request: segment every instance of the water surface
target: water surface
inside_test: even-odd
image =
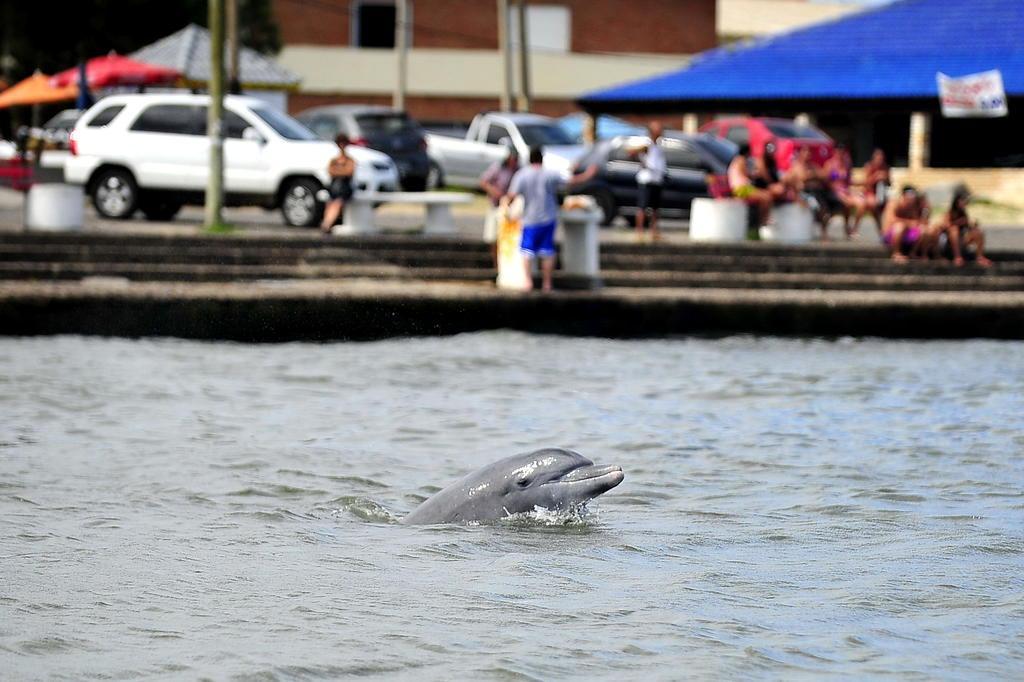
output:
[[[63,338],[0,339],[0,665],[6,679],[199,679],[308,680],[357,675],[417,679],[615,679],[872,677],[1006,679],[1024,674],[1024,345],[1019,343],[772,340],[751,338],[623,341],[486,333],[447,338],[328,344],[249,345]],[[452,479],[502,456],[549,445],[572,446],[598,462],[622,464],[627,480],[593,505],[583,521],[515,521],[482,526],[406,527],[393,522]]]

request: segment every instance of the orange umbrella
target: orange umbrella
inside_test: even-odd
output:
[[[73,83],[62,87],[51,87],[49,77],[38,71],[31,76],[3,91],[0,95],[0,109],[13,106],[41,104],[71,100],[78,95],[78,85]]]

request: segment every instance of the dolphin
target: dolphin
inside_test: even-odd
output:
[[[538,507],[554,511],[573,509],[617,486],[625,478],[620,466],[614,465],[598,466],[577,452],[561,448],[548,448],[505,458],[484,467],[449,485],[429,498],[401,521],[406,524],[434,524],[497,520],[514,514],[532,511]]]

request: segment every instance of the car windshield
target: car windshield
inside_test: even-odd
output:
[[[418,131],[418,126],[403,113],[382,113],[380,114],[363,114],[355,117],[364,134],[392,134],[401,132]]]
[[[282,137],[289,140],[310,141],[316,141],[320,140],[312,131],[291,117],[271,109],[256,107],[251,110],[256,115]]]
[[[791,138],[820,140],[824,141],[828,139],[823,133],[811,127],[783,121],[765,122],[765,125],[773,135],[780,138],[793,139]]]
[[[724,165],[728,165],[731,161],[738,151],[737,145],[723,138],[718,138],[711,135],[702,135],[695,140],[699,145]]]
[[[535,146],[558,145],[573,145],[574,143],[570,136],[560,127],[554,124],[527,124],[518,126],[520,133],[525,143],[531,147]]]

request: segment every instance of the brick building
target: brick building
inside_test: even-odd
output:
[[[537,0],[526,7],[533,111],[557,116],[576,109],[573,101],[586,91],[680,67],[693,54],[716,45],[716,0]],[[397,80],[397,61],[394,47],[396,12],[394,0],[274,0],[274,9],[284,45],[278,61],[304,79],[300,91],[291,96],[289,108],[294,112],[319,104],[359,102],[390,104]],[[504,84],[504,62],[498,43],[498,2],[494,0],[408,0],[409,45],[406,108],[418,118],[467,120],[480,110],[498,109]],[[513,9],[510,24],[514,55],[518,21]]]

